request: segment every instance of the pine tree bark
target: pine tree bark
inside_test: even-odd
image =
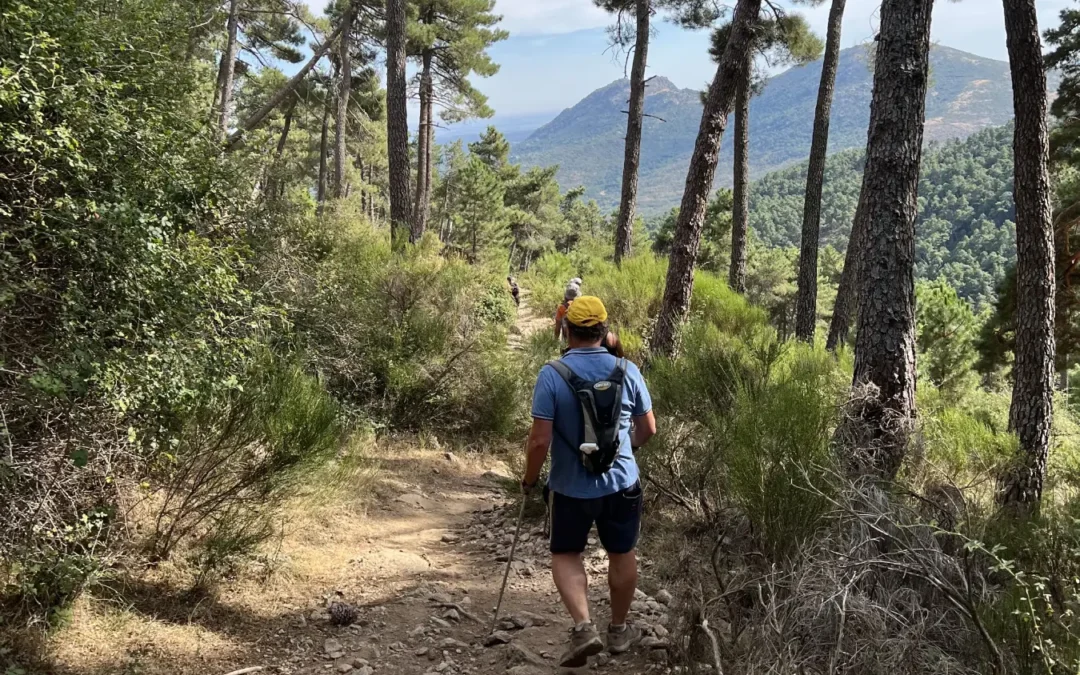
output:
[[[749,104],[750,94],[751,60],[748,56],[743,64],[736,96],[735,113],[733,179],[732,241],[729,269],[729,288],[743,295],[746,290],[747,247],[749,200],[749,169],[748,165],[749,143]]]
[[[866,193],[863,286],[859,296],[853,385],[861,392],[860,405],[855,415],[869,435],[850,469],[890,479],[895,477],[904,457],[915,408],[916,366],[915,356],[914,225],[917,212],[917,192],[921,160],[928,74],[931,17],[933,0],[883,0],[863,187]]]
[[[834,304],[826,346],[829,351],[835,351],[848,343],[851,323],[856,312],[858,293],[860,287],[862,258],[866,224],[865,220],[867,191],[865,187],[865,170],[864,173],[863,186],[860,191],[860,197],[852,224],[840,282]]]
[[[272,198],[277,198],[279,194],[278,186],[284,183],[279,174],[281,170],[280,164],[290,132],[296,108],[298,101],[294,98],[285,113],[283,123],[283,127],[276,146],[265,193]]]
[[[1041,499],[1049,449],[1052,417],[1054,365],[1055,272],[1048,161],[1047,87],[1034,0],[1003,0],[1015,115],[1014,142],[1014,197],[1016,208],[1017,283],[1014,382],[1008,425],[1018,436],[1020,448],[1019,460],[1003,479],[999,499],[1003,505],[1033,508]]]
[[[347,149],[348,106],[351,95],[352,72],[351,65],[351,37],[354,12],[354,5],[350,4],[345,13],[341,18],[342,30],[339,40],[339,72],[340,78],[335,122],[334,173],[333,195],[336,200],[344,197]]]
[[[222,54],[219,68],[217,104],[217,124],[219,139],[224,140],[228,133],[229,120],[231,116],[235,73],[235,64],[238,53],[238,17],[240,0],[231,0],[227,25],[227,37],[226,46]]]
[[[831,110],[840,51],[842,22],[846,0],[833,0],[828,20],[825,50],[816,106],[805,193],[797,295],[796,300],[796,338],[813,343],[817,322],[817,296],[818,256],[823,179],[827,152]]]
[[[300,82],[304,80],[317,63],[322,59],[341,33],[342,24],[339,25],[314,52],[308,62],[266,101],[260,108],[239,124],[237,129],[230,135],[226,143],[226,148],[230,150],[234,149],[245,134],[258,126],[264,119],[293,93]]]
[[[739,0],[732,23],[731,35],[706,98],[700,126],[688,171],[670,256],[663,300],[651,340],[650,349],[653,356],[675,355],[679,330],[688,312],[693,288],[694,272],[707,205],[719,156],[720,145],[734,102],[743,64],[749,57],[752,29],[759,17],[761,0]]]
[[[319,150],[319,170],[317,188],[317,195],[318,213],[322,213],[327,196],[328,188],[328,176],[329,172],[328,165],[329,120],[330,116],[330,100],[328,96],[325,102],[324,107],[321,128]]]
[[[636,208],[646,85],[645,76],[650,35],[650,0],[636,0],[636,30],[633,62],[631,72],[627,128],[625,142],[621,197],[615,236],[614,262],[618,264],[632,253],[632,231]]]
[[[432,64],[435,50],[425,49],[422,55],[422,65],[420,83],[420,104],[417,146],[418,150],[415,204],[412,224],[410,232],[410,240],[414,242],[420,239],[426,229],[430,211],[433,131],[433,87]]]
[[[387,136],[389,167],[389,183],[391,234],[394,243],[399,245],[410,230],[409,166],[406,66],[406,23],[405,0],[386,0],[387,58]]]

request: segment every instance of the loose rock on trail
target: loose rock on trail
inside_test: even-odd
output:
[[[493,609],[513,535],[517,508],[497,477],[503,472],[470,470],[455,461],[457,480],[446,478],[447,467],[421,485],[399,485],[400,492],[371,515],[372,527],[380,530],[355,571],[362,586],[355,600],[359,607],[358,622],[348,627],[333,627],[324,608],[312,609],[303,632],[322,637],[308,641],[312,648],[300,650],[283,663],[273,664],[270,672],[309,674],[332,672],[365,675],[539,675],[561,672],[660,673],[674,672],[667,662],[670,593],[662,591],[652,598],[639,591],[631,616],[646,632],[640,646],[618,657],[602,652],[586,669],[558,669],[555,662],[564,648],[570,624],[550,578],[547,542],[538,517],[523,527],[496,633],[489,634]],[[608,621],[605,553],[593,544],[586,555],[594,620],[602,631]],[[395,569],[391,561],[402,556],[425,561],[427,569]]]

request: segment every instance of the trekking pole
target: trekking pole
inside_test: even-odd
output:
[[[509,555],[507,560],[502,583],[494,615],[492,626],[489,634],[494,633],[498,624],[499,616],[503,599],[507,584],[510,570],[518,542],[523,520],[527,498],[527,494],[523,494],[516,525],[515,533]]]

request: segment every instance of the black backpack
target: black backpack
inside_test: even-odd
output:
[[[627,365],[626,358],[618,360],[615,368],[607,378],[599,381],[590,381],[580,377],[560,359],[548,363],[570,387],[580,404],[582,419],[582,437],[575,443],[556,430],[569,447],[578,449],[582,463],[589,472],[601,475],[610,469],[620,449],[619,431],[621,416],[624,384]]]

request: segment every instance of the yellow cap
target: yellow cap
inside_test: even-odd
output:
[[[601,300],[594,296],[581,296],[574,300],[567,311],[566,317],[569,323],[582,327],[591,327],[603,323],[607,320],[607,311]]]

